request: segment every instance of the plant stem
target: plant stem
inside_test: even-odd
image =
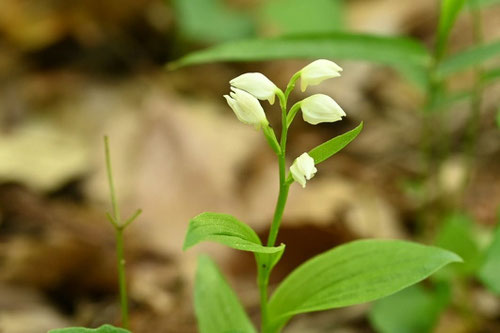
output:
[[[142,210],[138,210],[129,218],[123,223],[122,223],[116,198],[115,189],[113,179],[111,161],[111,156],[109,146],[109,140],[106,135],[104,138],[105,151],[106,167],[110,192],[113,214],[107,213],[107,217],[115,229],[116,243],[116,251],[120,298],[122,325],[125,329],[129,329],[129,320],[128,305],[127,290],[126,277],[124,251],[124,230],[141,214]]]
[[[280,226],[287,200],[290,184],[286,177],[286,148],[288,127],[287,118],[287,101],[290,94],[294,87],[296,82],[300,76],[300,72],[297,72],[291,79],[284,93],[279,93],[278,96],[280,103],[282,114],[282,129],[280,139],[280,152],[278,153],[279,179],[279,193],[272,222],[271,225],[267,242],[267,246],[271,247],[275,245]],[[258,285],[260,293],[261,317],[261,329],[262,333],[271,333],[276,330],[269,326],[268,315],[268,294],[267,289],[272,268],[270,260],[263,264],[258,266]]]
[[[117,262],[119,282],[120,301],[121,307],[122,322],[122,326],[127,329],[129,328],[128,303],[127,294],[126,275],[125,268],[124,249],[123,228],[116,228],[116,244]]]

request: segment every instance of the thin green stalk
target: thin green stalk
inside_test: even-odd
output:
[[[112,206],[113,214],[105,213],[108,219],[115,229],[117,264],[119,285],[122,325],[125,329],[129,329],[129,322],[128,303],[125,264],[124,249],[124,230],[143,212],[139,208],[134,214],[123,223],[122,223],[116,198],[115,189],[113,179],[111,161],[111,156],[109,146],[109,140],[107,136],[104,137],[105,152],[106,166]]]
[[[284,211],[288,196],[289,189],[291,182],[286,175],[286,148],[288,127],[287,116],[287,101],[290,94],[294,88],[296,82],[300,76],[300,72],[296,72],[292,77],[284,93],[278,93],[282,114],[282,129],[280,139],[280,150],[277,154],[278,158],[279,174],[279,193],[272,222],[271,225],[267,242],[267,246],[274,246],[276,241]],[[260,293],[261,317],[261,327],[262,333],[271,333],[276,330],[269,326],[268,315],[268,285],[271,272],[270,262],[258,267],[258,285]]]
[[[115,222],[119,222],[120,220],[120,215],[116,198],[115,189],[114,185],[112,172],[111,157],[109,145],[109,138],[106,136],[104,137],[105,149],[106,164],[108,180],[110,192],[111,201],[112,205],[113,215]]]
[[[123,228],[117,228],[116,231],[116,245],[117,261],[119,281],[119,286],[120,298],[122,321],[122,326],[127,329],[129,328],[128,301],[127,294],[126,275],[125,266],[124,251],[124,247]]]

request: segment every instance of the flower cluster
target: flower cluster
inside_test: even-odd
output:
[[[315,94],[297,102],[287,113],[286,104],[289,94],[294,87],[297,80],[301,79],[301,90],[305,91],[308,86],[318,85],[323,81],[330,78],[339,77],[342,68],[333,62],[325,59],[319,59],[306,66],[294,75],[290,81],[285,92],[280,89],[262,73],[246,73],[239,76],[230,81],[231,91],[229,95],[223,95],[239,120],[246,124],[252,125],[257,129],[262,129],[264,134],[274,151],[278,154],[284,154],[284,147],[280,147],[266,117],[264,110],[258,100],[266,100],[273,105],[277,95],[286,118],[285,131],[290,125],[298,111],[302,111],[303,120],[313,125],[325,122],[333,122],[341,120],[346,114],[338,104],[329,96],[322,94]],[[291,178],[305,188],[306,180],[310,180],[317,171],[312,157],[304,153],[295,160],[290,168]]]

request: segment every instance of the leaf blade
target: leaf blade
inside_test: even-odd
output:
[[[438,58],[441,58],[444,54],[446,50],[446,46],[450,32],[459,14],[465,3],[465,0],[442,0],[439,21],[438,26],[436,50],[436,54]]]
[[[190,221],[183,248],[185,250],[203,241],[210,241],[219,243],[235,249],[259,253],[276,253],[284,250],[284,244],[277,247],[270,247],[262,246],[259,238],[253,229],[244,223],[232,216],[227,214],[205,212],[195,217]]]
[[[332,156],[341,150],[357,137],[361,131],[363,127],[363,121],[357,127],[352,130],[345,133],[323,143],[309,151],[308,154],[315,160],[315,164],[319,164]]]
[[[368,302],[394,293],[422,280],[448,263],[462,261],[457,255],[448,251],[433,247],[397,240],[361,240],[342,245],[315,257],[300,266],[285,279],[272,296],[269,303],[269,316],[278,324],[285,322],[293,315],[300,313],[323,310]]]
[[[417,68],[422,71],[429,65],[431,57],[426,49],[418,42],[410,38],[381,36],[366,34],[360,34],[341,32],[327,33],[307,34],[259,39],[250,39],[220,44],[210,48],[191,53],[170,64],[171,69],[191,65],[225,61],[256,61],[301,58],[332,58],[362,60],[388,65],[396,67],[400,66]]]
[[[480,64],[500,54],[500,40],[497,40],[490,43],[473,47],[449,57],[441,62],[436,69],[436,74],[440,77],[444,78],[458,72],[463,71]]]
[[[200,333],[226,333],[230,332],[247,333],[257,333],[236,295],[229,285],[225,280],[213,261],[206,256],[201,256],[198,261],[198,267],[196,275],[195,290],[195,311],[198,322]]]

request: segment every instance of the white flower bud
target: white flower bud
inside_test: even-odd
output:
[[[316,94],[306,98],[300,102],[300,106],[302,110],[303,120],[313,125],[324,122],[333,122],[341,120],[343,116],[346,116],[345,112],[342,109],[332,98],[326,95],[322,94]]]
[[[276,93],[279,89],[275,84],[264,75],[260,73],[256,72],[254,73],[246,73],[239,76],[231,80],[230,83],[232,86],[245,91],[251,94],[255,97],[261,100],[268,100],[271,105],[274,104],[275,97]]]
[[[301,90],[304,92],[309,85],[318,85],[323,81],[330,78],[339,77],[342,70],[342,68],[335,63],[331,61],[324,59],[320,59],[315,61],[304,67],[301,71]]]
[[[258,100],[252,95],[245,91],[232,87],[232,91],[229,96],[224,94],[224,96],[228,104],[241,122],[255,126],[255,128],[259,129],[263,126],[268,125],[268,121],[266,117],[263,109]]]
[[[292,165],[290,169],[293,179],[297,182],[305,189],[306,184],[306,180],[310,180],[314,176],[317,171],[314,163],[314,159],[307,154],[309,153],[304,153],[297,158],[296,158]]]

